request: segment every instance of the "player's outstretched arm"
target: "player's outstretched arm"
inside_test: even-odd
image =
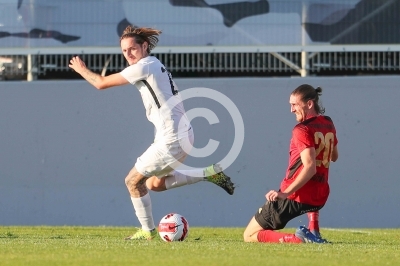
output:
[[[98,89],[106,89],[111,87],[123,85],[128,84],[128,81],[118,73],[114,74],[104,77],[98,74],[93,72],[87,68],[85,63],[77,56],[74,56],[70,61],[69,67],[73,69],[79,74],[87,81],[91,84]]]

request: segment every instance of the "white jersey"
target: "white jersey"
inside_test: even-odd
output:
[[[128,82],[137,87],[141,95],[145,107],[148,120],[154,124],[156,131],[155,141],[164,141],[167,143],[173,142],[181,138],[191,127],[190,123],[185,113],[184,107],[176,85],[172,79],[170,74],[165,67],[156,57],[149,56],[140,60],[136,63],[124,69],[120,73]]]

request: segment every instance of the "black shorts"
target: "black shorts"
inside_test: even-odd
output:
[[[315,206],[301,203],[288,199],[283,200],[279,200],[272,202],[267,201],[258,211],[255,215],[254,218],[263,229],[270,230],[278,230],[284,228],[289,221],[296,217],[309,212],[316,211],[320,210],[323,206]]]

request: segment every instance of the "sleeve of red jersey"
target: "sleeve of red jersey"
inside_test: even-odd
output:
[[[310,132],[306,127],[302,125],[297,125],[293,130],[293,140],[300,154],[305,148],[315,147],[315,145],[314,136],[310,134]]]

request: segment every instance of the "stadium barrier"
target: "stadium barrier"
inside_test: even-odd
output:
[[[384,46],[361,46],[342,46],[336,47],[324,46],[286,47],[279,49],[275,47],[233,47],[224,49],[208,47],[177,47],[171,48],[165,47],[155,48],[153,55],[160,59],[175,77],[198,76],[284,76],[334,75],[377,74],[398,74],[400,69],[400,45]],[[51,49],[36,49],[26,50],[0,49],[0,79],[6,80],[11,79],[26,79],[30,81],[39,79],[74,78],[73,72],[68,66],[69,59],[74,55],[80,55],[91,70],[103,74],[119,72],[127,66],[126,61],[118,48],[85,47],[87,48],[74,48],[69,50]]]

